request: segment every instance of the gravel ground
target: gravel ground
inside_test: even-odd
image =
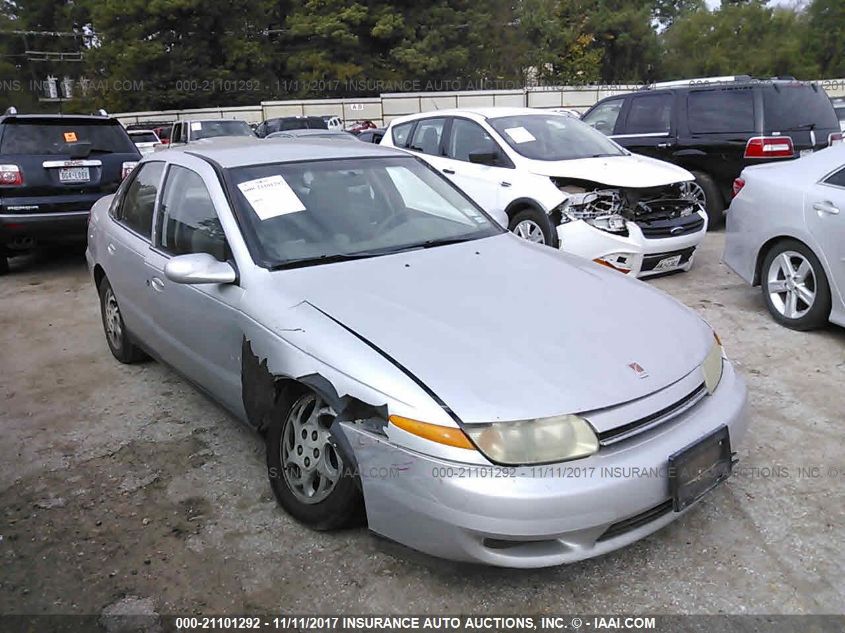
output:
[[[110,356],[101,329],[97,299],[80,251],[42,252],[13,264],[13,273],[0,279],[0,558],[0,613],[98,613],[136,607],[165,614],[274,612],[491,613],[845,613],[845,462],[841,448],[845,439],[845,330],[833,328],[801,334],[776,326],[765,311],[759,291],[745,286],[719,262],[724,234],[709,234],[693,271],[651,281],[698,311],[715,327],[749,384],[751,431],[739,451],[744,470],[669,527],[632,546],[591,561],[546,570],[518,571],[459,565],[418,554],[359,529],[327,534],[309,531],[285,515],[273,501],[265,475],[262,441],[167,368],[153,362],[123,367]]]

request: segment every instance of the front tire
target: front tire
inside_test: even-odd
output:
[[[266,437],[267,464],[271,487],[279,504],[295,519],[316,530],[332,530],[360,523],[364,515],[363,497],[357,484],[352,465],[345,463],[328,430],[337,414],[314,392],[303,389],[293,397],[293,403],[280,419],[269,428]]]
[[[124,323],[116,297],[108,280],[103,277],[99,287],[99,291],[102,321],[107,342],[112,355],[121,363],[130,364],[138,362],[147,358],[146,354],[133,343]]]
[[[724,221],[724,216],[725,204],[721,193],[717,185],[709,175],[703,172],[692,172],[695,178],[695,182],[699,185],[705,196],[705,209],[708,216],[708,230],[714,230],[722,225]]]
[[[536,208],[526,208],[513,215],[507,228],[518,236],[531,242],[557,247],[557,236],[548,214]]]
[[[824,271],[817,257],[806,245],[795,240],[783,240],[772,247],[765,257],[761,271],[761,285],[765,304],[773,317],[777,322],[789,328],[801,331],[811,330],[822,326],[827,323],[831,309],[831,297],[829,284]]]

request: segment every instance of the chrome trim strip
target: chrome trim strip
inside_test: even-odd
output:
[[[103,163],[99,160],[93,159],[87,160],[62,160],[44,161],[41,165],[45,168],[62,168],[85,167],[101,167]]]
[[[609,135],[608,138],[614,139],[621,138],[627,138],[650,137],[656,138],[663,137],[668,137],[670,133],[666,132],[656,132],[652,133],[626,134],[613,135]]]
[[[45,213],[10,214],[4,214],[0,213],[0,219],[9,220],[24,220],[36,218],[39,219],[70,219],[89,215],[89,211],[84,211],[63,212]]]

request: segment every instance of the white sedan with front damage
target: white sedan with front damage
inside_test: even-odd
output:
[[[381,142],[419,155],[460,187],[503,225],[524,239],[553,246],[639,278],[665,272],[689,270],[708,226],[703,193],[691,173],[676,165],[631,153],[576,118],[547,111],[525,108],[478,108],[429,112],[394,119]]]
[[[422,161],[405,153],[369,144],[308,140],[274,143],[248,139],[196,144],[190,152],[169,149],[145,158],[116,193],[95,204],[89,226],[87,258],[98,293],[107,344],[118,361],[133,362],[151,356],[170,365],[265,438],[268,478],[279,504],[296,519],[318,530],[365,522],[374,532],[425,552],[452,559],[519,567],[540,567],[592,557],[631,543],[674,520],[730,476],[736,447],[744,435],[746,390],[713,331],[699,316],[660,291],[585,260],[521,240],[498,225],[467,196]]]

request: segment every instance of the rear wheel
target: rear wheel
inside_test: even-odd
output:
[[[819,260],[807,246],[795,240],[785,240],[774,245],[765,257],[761,273],[761,283],[764,300],[768,309],[776,321],[787,327],[797,330],[810,330],[824,325],[828,320],[831,309],[831,298],[829,284]]]
[[[701,172],[692,172],[695,177],[695,182],[703,193],[705,209],[708,216],[708,230],[714,230],[723,224],[725,205],[722,195],[713,179],[708,174]]]
[[[329,429],[337,414],[314,392],[303,389],[294,399],[293,403],[282,419],[271,426],[266,437],[267,464],[271,487],[278,502],[290,515],[313,529],[322,530],[336,529],[361,522],[363,515],[363,498],[356,482],[352,466],[345,463],[332,438]]]
[[[99,287],[99,292],[101,307],[101,315],[107,342],[110,350],[114,357],[122,363],[130,364],[146,359],[146,354],[133,343],[125,326],[115,294],[108,280],[103,277]]]
[[[557,237],[553,225],[547,213],[535,208],[526,208],[513,215],[508,226],[509,230],[518,236],[531,242],[548,245],[553,247],[557,247]]]

